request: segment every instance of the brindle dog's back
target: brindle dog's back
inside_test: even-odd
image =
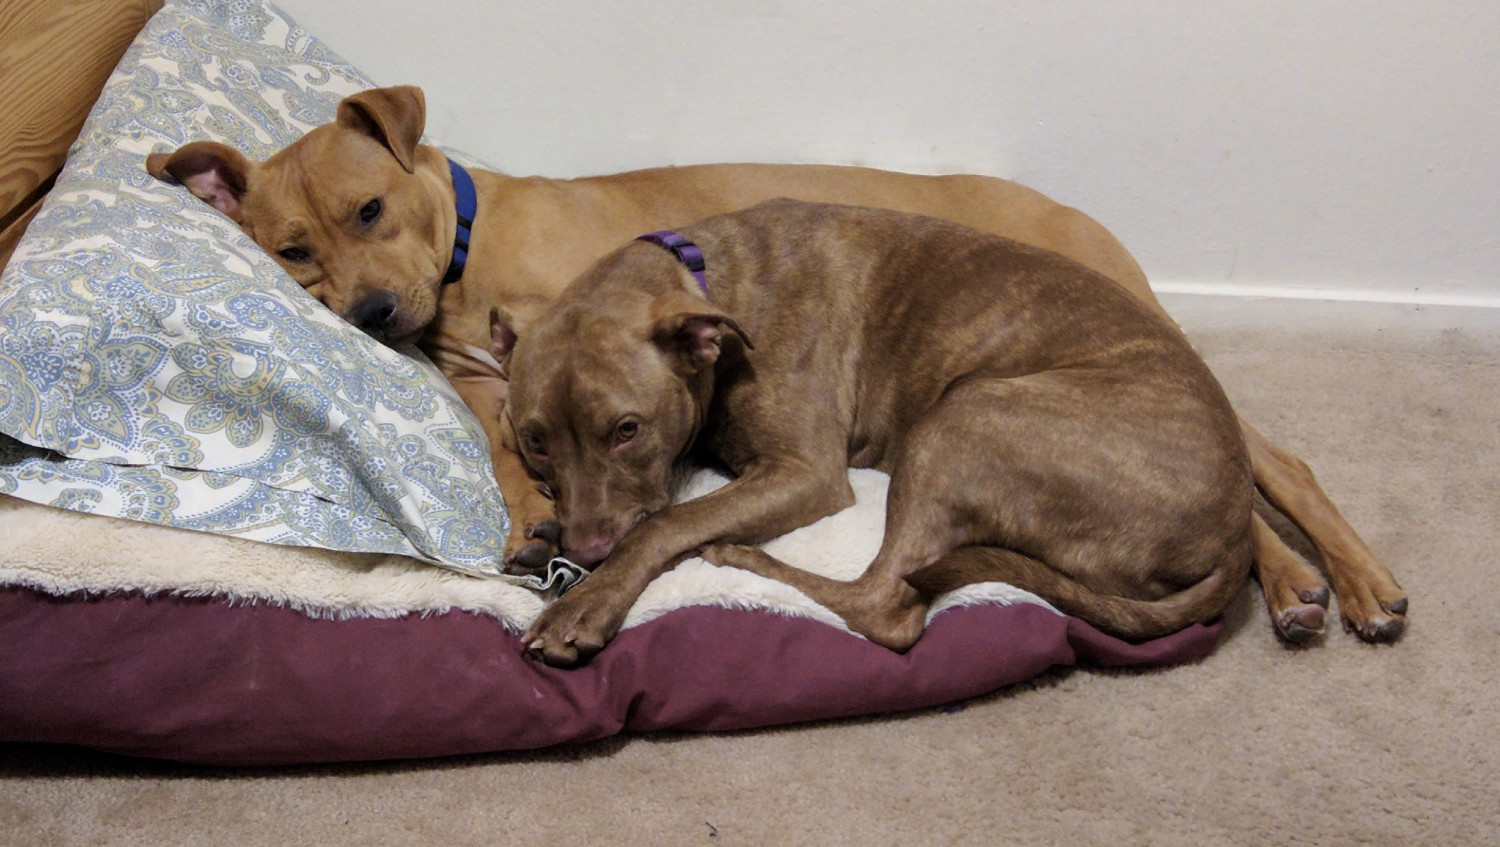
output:
[[[709,219],[683,231],[710,255],[710,274],[720,280],[715,292],[758,344],[762,372],[786,373],[820,369],[850,431],[849,465],[888,470],[901,439],[913,423],[958,381],[984,377],[1018,377],[1062,370],[1094,370],[1100,376],[1088,390],[1122,418],[1150,417],[1166,438],[1199,440],[1206,451],[1234,457],[1234,464],[1249,467],[1232,410],[1216,380],[1176,327],[1144,306],[1114,282],[1059,255],[942,220],[884,210],[772,200],[735,214]],[[775,390],[762,380],[757,391]],[[817,402],[805,396],[787,402]]]

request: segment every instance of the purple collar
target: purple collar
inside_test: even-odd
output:
[[[706,263],[702,252],[699,247],[676,232],[669,230],[660,230],[640,236],[635,240],[653,243],[671,252],[692,274],[706,299],[709,295],[705,271]]]

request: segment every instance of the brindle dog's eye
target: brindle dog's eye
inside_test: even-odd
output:
[[[383,206],[381,199],[377,198],[371,200],[360,209],[359,216],[360,222],[365,225],[371,224],[380,216]]]
[[[632,440],[637,434],[639,430],[639,424],[633,421],[626,421],[619,424],[616,431],[616,438],[618,442],[623,443]]]
[[[279,251],[278,254],[282,259],[292,263],[302,263],[308,261],[310,258],[308,251],[300,247],[289,247]]]
[[[538,455],[545,455],[545,445],[541,437],[534,433],[528,433],[523,437],[524,444],[527,450]]]

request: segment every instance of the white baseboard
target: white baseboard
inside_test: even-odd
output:
[[[1385,289],[1328,288],[1257,284],[1210,283],[1167,281],[1151,283],[1153,290],[1159,293],[1193,295],[1343,301],[1479,308],[1500,308],[1500,294],[1484,294],[1478,295],[1418,290],[1404,291]]]

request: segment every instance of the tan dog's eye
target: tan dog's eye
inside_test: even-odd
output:
[[[383,207],[382,201],[378,198],[370,201],[362,207],[359,213],[359,219],[362,225],[368,226],[378,219],[382,211]]]
[[[615,436],[617,444],[622,444],[630,441],[635,438],[639,430],[639,426],[637,422],[633,421],[625,421],[620,423],[617,427]]]
[[[306,262],[310,259],[310,253],[303,248],[293,246],[278,251],[278,255],[286,261],[298,264]]]

